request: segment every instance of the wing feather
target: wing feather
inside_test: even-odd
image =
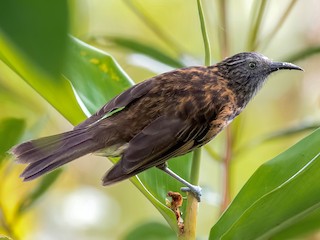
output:
[[[83,122],[76,126],[75,129],[86,127],[93,124],[98,121],[102,118],[106,116],[107,114],[120,108],[124,108],[125,107],[134,101],[142,97],[148,93],[152,87],[153,83],[152,79],[150,79],[135,85],[117,96],[110,101],[106,104],[98,111],[90,117]]]
[[[172,118],[161,116],[146,127],[131,140],[120,161],[111,169],[106,174],[103,179],[103,184],[106,185],[128,178],[141,172],[151,167],[159,165],[173,157],[181,155],[190,151],[195,147],[195,143],[198,135],[203,133],[207,128],[202,125],[192,126],[188,121],[177,118]]]

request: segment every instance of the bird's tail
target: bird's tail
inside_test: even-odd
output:
[[[20,176],[26,181],[32,180],[65,164],[75,159],[87,154],[103,148],[98,142],[94,140],[93,135],[88,129],[78,129],[60,134],[25,142],[12,148],[11,151],[16,157],[18,163],[29,164]]]

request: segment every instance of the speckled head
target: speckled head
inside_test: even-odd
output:
[[[280,70],[284,69],[295,70],[299,70],[303,71],[303,69],[293,64],[284,62],[275,62],[271,60],[263,55],[259,53],[253,52],[243,52],[228,58],[217,64],[219,71],[228,81],[229,87],[236,91],[243,100],[245,104],[252,98],[261,87],[269,75],[274,72]]]

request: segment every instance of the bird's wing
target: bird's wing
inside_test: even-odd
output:
[[[151,167],[159,165],[163,163],[170,158],[176,156],[183,154],[190,151],[195,146],[195,142],[197,138],[206,133],[207,129],[205,125],[192,126],[185,121],[177,118],[169,118],[162,115],[146,127],[131,140],[121,159],[106,175],[103,179],[103,184],[106,185],[125,179],[137,174],[142,171]]]
[[[111,101],[106,104],[98,111],[90,117],[83,122],[76,126],[75,129],[77,129],[89,126],[99,121],[104,118],[108,117],[114,113],[117,112],[125,107],[134,101],[140,98],[149,92],[153,85],[153,83],[152,79],[145,81],[135,85],[117,96],[111,100]]]

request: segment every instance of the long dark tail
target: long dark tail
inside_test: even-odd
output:
[[[75,159],[87,154],[103,148],[98,142],[94,140],[92,133],[86,129],[78,129],[60,134],[29,141],[16,146],[10,151],[16,156],[18,163],[29,164],[20,176],[26,181],[32,180],[65,164]]]

